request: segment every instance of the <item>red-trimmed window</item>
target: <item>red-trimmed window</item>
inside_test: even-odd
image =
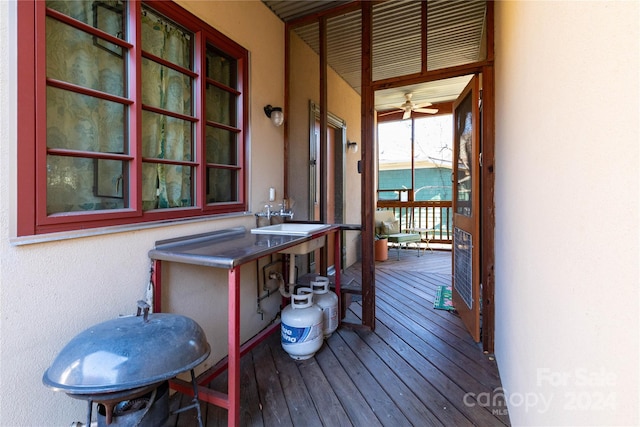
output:
[[[19,178],[18,235],[26,235],[246,211],[246,173],[245,164],[248,51],[172,2],[107,0],[103,1],[72,0],[58,1],[19,2],[19,93],[18,174]]]

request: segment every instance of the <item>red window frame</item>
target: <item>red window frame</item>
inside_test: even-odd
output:
[[[45,1],[18,1],[18,153],[18,209],[17,236],[24,236],[74,230],[191,218],[226,213],[247,211],[247,179],[248,79],[248,51],[175,3],[168,1],[131,1],[127,3],[128,41],[122,43],[129,48],[128,84],[130,88],[128,98],[132,100],[128,120],[131,160],[129,171],[131,178],[129,208],[110,211],[87,211],[48,215],[46,211],[46,90],[47,86],[45,61],[46,55],[45,20],[47,11]],[[194,80],[195,115],[197,119],[194,134],[194,153],[196,164],[194,171],[194,206],[190,207],[142,211],[141,191],[142,187],[141,106],[141,78],[140,21],[141,3],[146,5],[194,33],[195,50],[194,70],[197,75]],[[233,168],[238,170],[237,202],[206,204],[206,172],[204,135],[206,125],[204,101],[207,81],[201,61],[205,58],[207,45],[211,45],[237,60],[237,87],[233,89],[238,94],[237,117],[238,164]]]

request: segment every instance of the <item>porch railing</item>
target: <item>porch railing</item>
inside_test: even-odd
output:
[[[411,202],[394,200],[392,201],[379,200],[376,207],[380,210],[388,210],[393,211],[395,217],[399,220],[401,233],[408,229],[415,228],[426,229],[431,243],[435,243],[452,244],[452,229],[453,223],[452,216],[453,210],[452,205],[452,201],[415,201]]]

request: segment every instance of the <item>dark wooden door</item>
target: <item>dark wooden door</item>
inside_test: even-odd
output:
[[[454,104],[454,151],[453,174],[453,224],[454,228],[453,239],[453,287],[452,296],[453,304],[476,343],[480,341],[480,314],[481,310],[480,291],[480,234],[479,230],[480,218],[480,147],[479,78],[476,74]]]

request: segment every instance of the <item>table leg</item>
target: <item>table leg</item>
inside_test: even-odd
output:
[[[153,283],[153,312],[158,313],[162,311],[162,303],[161,298],[162,294],[161,273],[161,266],[162,264],[160,260],[153,260],[153,264],[152,268],[151,279]]]
[[[341,259],[342,255],[341,251],[342,243],[342,232],[339,228],[335,233],[334,242],[334,258],[335,280],[335,293],[338,297],[338,325],[342,322],[341,316],[341,289],[340,291],[341,283]]]
[[[228,414],[228,426],[240,426],[240,267],[237,266],[229,270],[228,275],[228,382],[228,397],[229,401]]]

